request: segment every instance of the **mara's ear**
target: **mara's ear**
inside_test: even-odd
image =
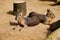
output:
[[[17,15],[22,16],[23,16],[23,10],[20,11],[20,9],[17,9]]]
[[[22,12],[21,13],[20,11],[19,16],[22,16]]]
[[[22,17],[22,15],[23,17],[22,12],[20,12],[16,14],[15,20],[19,19],[18,18],[18,17]]]
[[[19,13],[20,16],[23,16],[24,11],[22,9]]]

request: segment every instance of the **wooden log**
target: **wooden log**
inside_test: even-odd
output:
[[[14,2],[13,5],[13,14],[17,15],[15,14],[22,12],[24,17],[26,14],[26,1],[21,1],[19,2]]]
[[[53,0],[57,5],[59,3],[60,4],[59,1],[60,3],[60,0]]]

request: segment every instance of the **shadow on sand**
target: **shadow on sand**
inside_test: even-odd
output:
[[[18,23],[13,22],[9,22],[11,26],[18,26]]]
[[[60,2],[57,2],[53,4],[48,4],[51,6],[55,6],[60,5]],[[46,1],[55,2],[53,0],[37,0],[40,1]]]
[[[14,16],[17,15],[11,10],[6,13]]]

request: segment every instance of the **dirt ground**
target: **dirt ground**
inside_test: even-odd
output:
[[[50,25],[46,25],[39,23],[41,24],[35,25],[37,26],[23,28],[21,31],[19,31],[20,27],[14,26],[12,26],[8,23],[10,22],[8,21],[13,19],[14,21],[15,16],[8,14],[7,13],[8,11],[13,10],[13,0],[0,0],[0,40],[45,40],[47,33],[47,29],[49,26]],[[51,9],[51,10],[55,15],[56,16],[54,20],[53,18],[53,21],[51,22],[53,22],[60,19],[60,5],[52,5],[55,3],[51,1],[47,1],[33,0],[26,0],[27,6],[27,14],[28,16],[29,12],[34,11],[41,14],[46,14],[46,12],[48,8]],[[12,28],[16,27],[17,27],[14,31]]]

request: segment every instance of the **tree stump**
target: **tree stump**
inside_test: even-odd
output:
[[[13,5],[13,14],[16,15],[18,13],[22,12],[24,17],[26,14],[26,1],[19,1],[21,2],[17,1],[19,2],[14,2]]]

